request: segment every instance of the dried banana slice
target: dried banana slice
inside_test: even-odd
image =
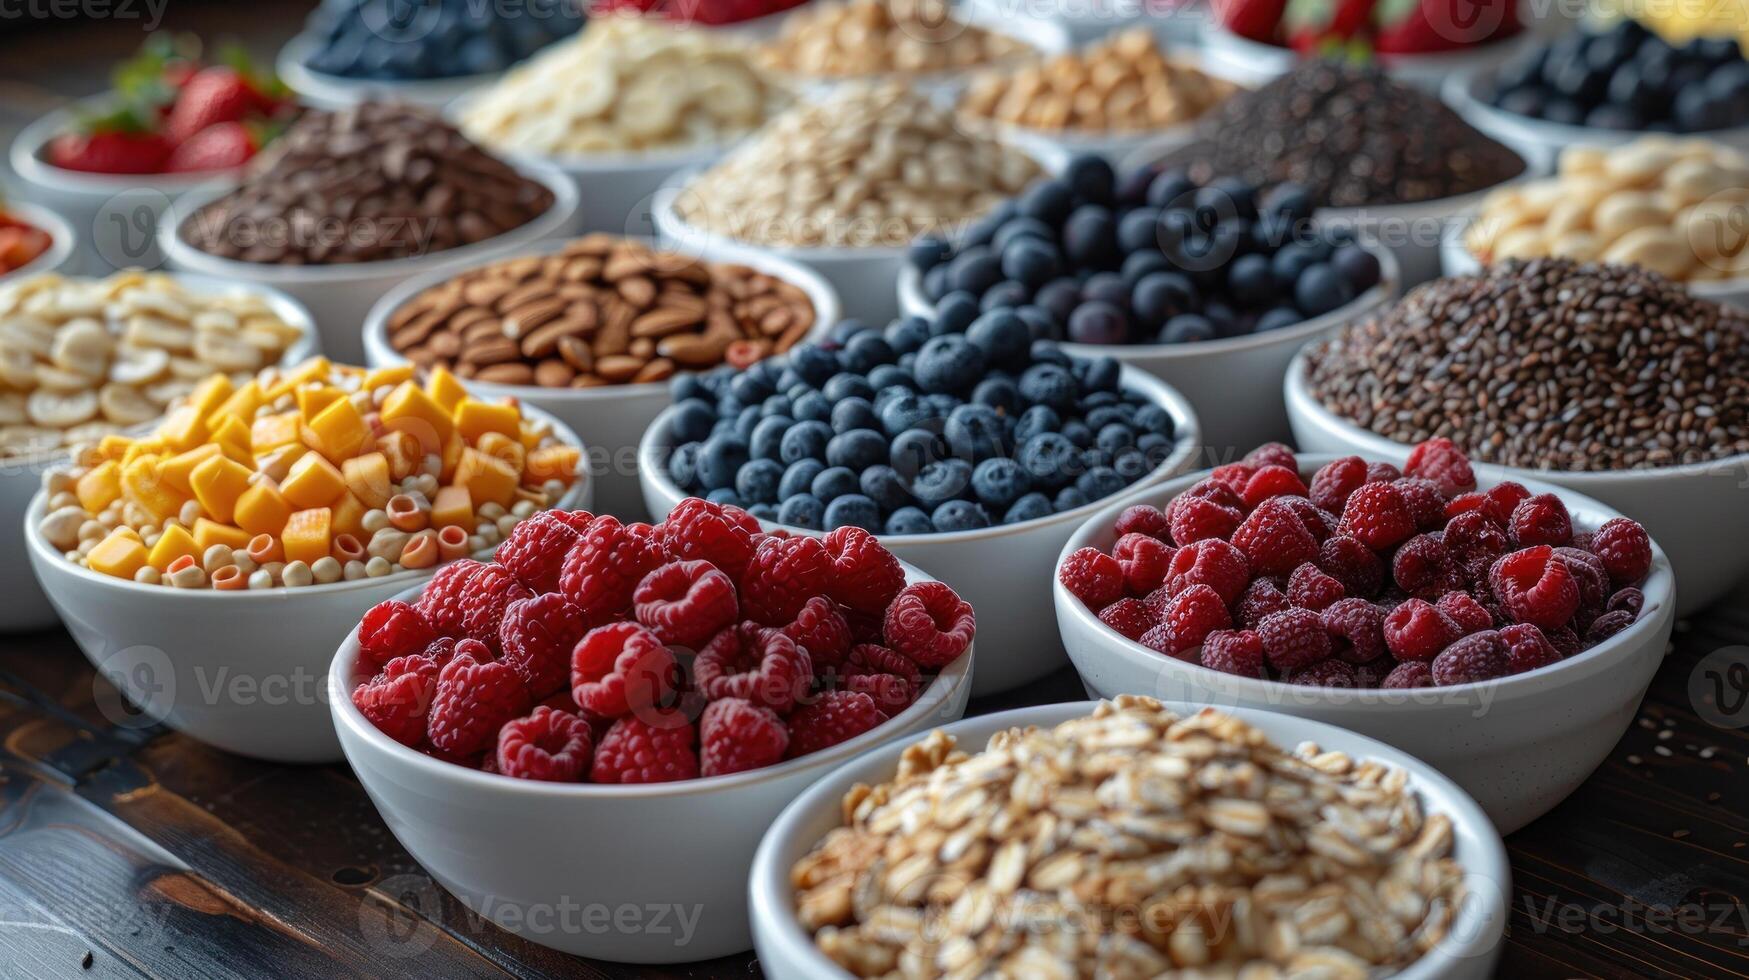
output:
[[[99,413],[99,400],[97,392],[87,389],[74,392],[60,392],[41,389],[30,394],[27,399],[26,410],[31,422],[42,427],[61,430],[89,421]]]

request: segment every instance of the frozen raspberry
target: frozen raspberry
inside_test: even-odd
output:
[[[1636,617],[1626,610],[1612,610],[1604,613],[1596,618],[1589,626],[1585,634],[1585,641],[1587,645],[1599,644],[1631,626]]]
[[[1125,509],[1120,515],[1115,525],[1116,531],[1120,536],[1132,533],[1138,533],[1163,540],[1169,533],[1169,522],[1165,513],[1158,508],[1147,504],[1136,504]]]
[[[1620,587],[1640,584],[1649,573],[1652,558],[1651,541],[1644,528],[1635,521],[1624,518],[1614,518],[1604,523],[1592,536],[1590,550],[1601,559],[1614,585]]]
[[[1393,668],[1379,685],[1382,689],[1408,689],[1434,686],[1431,670],[1427,663],[1419,661],[1406,661]]]
[[[1334,656],[1352,663],[1366,663],[1388,654],[1383,634],[1384,613],[1375,604],[1359,598],[1344,598],[1332,604],[1321,612],[1320,619],[1325,630],[1332,638],[1346,642],[1337,646]]]
[[[1493,628],[1495,624],[1492,614],[1469,593],[1454,590],[1439,597],[1434,607],[1457,626],[1462,636]]]
[[[1240,493],[1226,483],[1212,476],[1200,480],[1178,496],[1166,509],[1166,516],[1169,523],[1172,516],[1171,509],[1177,500],[1188,498],[1204,499],[1242,513],[1247,509]],[[1250,470],[1246,469],[1245,478],[1248,482]],[[1240,491],[1244,487],[1241,482]]]
[[[1366,462],[1357,456],[1345,456],[1327,463],[1314,474],[1307,496],[1319,507],[1335,513],[1340,513],[1349,495],[1366,481]]]
[[[790,739],[784,758],[801,757],[849,740],[880,725],[885,719],[875,701],[866,693],[850,691],[829,691],[823,693],[812,703],[799,707],[789,719]]]
[[[1320,546],[1314,563],[1323,571],[1341,583],[1348,594],[1363,597],[1376,595],[1384,580],[1385,566],[1376,553],[1356,539],[1345,535],[1335,535],[1324,541]]]
[[[1433,531],[1441,529],[1447,521],[1445,510],[1445,499],[1437,485],[1428,480],[1406,477],[1392,484],[1403,497],[1419,531]]]
[[[1386,551],[1411,537],[1416,531],[1415,521],[1400,491],[1389,483],[1378,482],[1364,484],[1350,495],[1343,510],[1339,533],[1354,537],[1376,552]]]
[[[1601,561],[1592,553],[1569,547],[1555,547],[1554,556],[1567,566],[1580,590],[1580,610],[1578,614],[1587,622],[1602,612],[1611,593],[1609,576]]]
[[[705,560],[715,564],[732,578],[738,581],[754,551],[751,535],[759,529],[756,520],[749,526],[750,515],[698,498],[687,498],[676,505],[663,522],[660,539],[662,551],[670,560]]]
[[[458,559],[440,567],[414,604],[417,614],[439,635],[460,636],[464,602],[471,580],[488,566],[472,559]]]
[[[697,778],[700,774],[699,762],[694,750],[696,735],[694,726],[675,712],[658,712],[654,722],[635,716],[619,717],[597,743],[592,764],[592,781],[601,784],[640,784],[679,781]]]
[[[1070,593],[1078,598],[1091,609],[1101,609],[1124,595],[1124,578],[1122,568],[1118,560],[1092,547],[1079,548],[1066,558],[1058,570],[1058,579]]]
[[[1265,616],[1290,608],[1288,597],[1268,579],[1256,579],[1248,585],[1235,604],[1235,622],[1245,630],[1254,630]]]
[[[780,714],[788,714],[810,688],[814,679],[813,665],[804,652],[785,633],[751,622],[720,631],[697,655],[693,663],[694,680],[698,690],[709,700],[737,697],[768,707]]]
[[[1174,654],[1195,648],[1212,632],[1230,627],[1232,623],[1225,601],[1212,587],[1202,584],[1193,584],[1175,595],[1167,607],[1162,622],[1169,645],[1168,652]]]
[[[1136,596],[1144,595],[1159,587],[1164,581],[1175,550],[1158,539],[1132,531],[1120,537],[1113,548],[1113,557],[1117,559],[1123,574],[1127,591]]]
[[[1253,573],[1263,575],[1286,575],[1301,564],[1316,557],[1318,549],[1317,541],[1294,511],[1279,500],[1266,500],[1255,509],[1232,534],[1231,543],[1243,552]]]
[[[1407,594],[1430,600],[1435,599],[1459,585],[1458,570],[1439,536],[1428,534],[1419,534],[1405,542],[1398,548],[1392,559],[1392,578],[1397,587]]]
[[[1164,584],[1170,595],[1175,595],[1196,584],[1207,585],[1214,589],[1225,604],[1237,599],[1252,577],[1244,554],[1230,543],[1216,539],[1209,539],[1186,546],[1175,552],[1166,573]]]
[[[1288,683],[1309,686],[1350,689],[1361,687],[1355,665],[1332,657],[1297,668],[1284,670],[1282,680]]]
[[[466,592],[461,600],[460,632],[462,637],[478,640],[496,651],[499,641],[499,628],[507,608],[512,602],[532,597],[533,593],[501,565],[491,564],[482,568],[470,579]]]
[[[581,782],[590,767],[593,754],[593,738],[589,724],[580,717],[538,705],[529,715],[507,722],[500,730],[494,760],[494,771],[517,778],[555,782]]]
[[[1381,461],[1369,461],[1367,465],[1367,482],[1377,482],[1392,483],[1403,477],[1403,473],[1395,465]]]
[[[1637,618],[1644,606],[1644,594],[1639,588],[1628,587],[1619,590],[1609,597],[1606,603],[1606,611],[1612,611],[1625,610]]]
[[[1429,602],[1412,597],[1392,609],[1384,618],[1383,633],[1387,648],[1399,661],[1428,661],[1461,636],[1462,630]]]
[[[1568,544],[1572,536],[1571,519],[1565,506],[1555,494],[1540,494],[1523,499],[1513,508],[1508,526],[1509,537],[1519,548],[1543,544],[1559,547]]]
[[[726,698],[710,702],[704,709],[699,721],[700,745],[700,775],[707,777],[751,770],[770,766],[782,760],[789,741],[789,734],[781,719],[770,709],[741,698]]]
[[[1243,677],[1258,678],[1263,677],[1263,645],[1258,633],[1248,630],[1216,630],[1205,637],[1201,646],[1200,661],[1202,665],[1211,669]]]
[[[852,644],[851,628],[834,603],[823,597],[813,597],[804,604],[793,621],[782,629],[808,656],[811,663],[818,669],[842,664],[850,651]]]
[[[1487,497],[1480,492],[1472,491],[1454,496],[1447,501],[1445,511],[1447,518],[1454,518],[1462,514],[1480,511],[1487,502]]]
[[[1278,466],[1297,472],[1298,463],[1292,449],[1281,442],[1270,442],[1257,446],[1243,458],[1242,463],[1255,469],[1259,469],[1270,466]]]
[[[769,538],[760,542],[741,580],[740,598],[744,615],[765,625],[782,626],[792,621],[809,598],[826,594],[831,585],[832,560],[819,538],[794,537],[785,539]]]
[[[1580,604],[1580,591],[1577,583],[1565,564],[1556,558],[1551,547],[1541,545],[1511,553],[1497,560],[1489,572],[1495,596],[1514,621],[1532,623],[1548,630],[1565,624],[1572,619]]]
[[[1340,520],[1334,515],[1318,507],[1305,497],[1293,496],[1283,496],[1276,499],[1293,511],[1301,520],[1316,542],[1320,544],[1336,533]]]
[[[566,555],[581,536],[581,532],[571,521],[580,518],[594,520],[587,512],[577,512],[570,518],[562,518],[553,511],[540,512],[517,524],[496,551],[495,560],[509,570],[520,583],[537,593],[553,592],[558,589],[559,577]]]
[[[970,648],[975,631],[975,615],[971,605],[962,600],[952,588],[940,581],[913,583],[903,589],[887,609],[883,627],[883,635],[887,645],[925,669],[940,669]]]
[[[1106,607],[1097,615],[1100,621],[1128,639],[1139,639],[1141,635],[1159,623],[1159,617],[1140,600],[1133,598],[1125,598]]]
[[[1406,476],[1425,479],[1435,483],[1446,498],[1474,489],[1476,485],[1475,477],[1468,458],[1449,438],[1438,437],[1420,443],[1411,452],[1404,466]]]
[[[678,686],[680,674],[674,655],[653,632],[636,623],[620,622],[601,626],[591,630],[577,643],[572,653],[570,679],[574,699],[578,706],[604,716],[618,717],[635,712],[642,713],[667,702]]]
[[[1183,654],[1174,652],[1172,640],[1168,626],[1163,622],[1149,630],[1140,637],[1137,642],[1144,646],[1161,654],[1183,660],[1193,659]]]
[[[1507,642],[1498,631],[1488,630],[1460,639],[1448,646],[1435,657],[1431,664],[1431,672],[1435,685],[1442,686],[1480,682],[1504,676],[1510,672],[1510,656]]]
[[[624,526],[615,517],[604,515],[596,518],[566,556],[560,575],[559,590],[593,622],[599,623],[622,614],[630,608],[635,587],[647,573],[662,563],[663,554],[649,539]]]
[[[1321,611],[1346,596],[1346,590],[1339,581],[1323,572],[1310,561],[1295,569],[1289,579],[1286,595],[1291,605],[1315,611]]]
[[[1206,498],[1185,495],[1175,499],[1171,507],[1171,528],[1172,542],[1181,547],[1206,539],[1224,539],[1230,536],[1239,525],[1244,516],[1239,509],[1223,505]]]
[[[1553,630],[1544,632],[1545,637],[1563,659],[1579,652],[1583,648],[1583,644],[1578,636],[1570,626],[1564,626]]]
[[[906,582],[904,572],[897,558],[872,535],[858,526],[842,526],[828,533],[822,541],[831,563],[831,576],[826,592],[840,604],[865,612],[874,613],[884,611]]]
[[[515,671],[535,698],[543,698],[564,686],[569,678],[572,651],[587,630],[587,623],[581,611],[557,592],[519,599],[507,607],[499,628],[500,659]]]
[[[1457,515],[1448,522],[1442,534],[1443,543],[1455,562],[1466,567],[1479,563],[1490,564],[1508,551],[1510,546],[1504,531],[1478,510]]]
[[[390,659],[376,675],[358,685],[352,693],[353,703],[362,715],[387,736],[407,746],[416,747],[425,741],[428,711],[437,687],[439,668],[430,658],[415,654]]]
[[[1256,470],[1247,482],[1241,496],[1249,509],[1266,499],[1279,496],[1304,496],[1309,492],[1297,472],[1287,467],[1272,464],[1262,466]]]
[[[1233,463],[1214,467],[1210,473],[1209,480],[1224,486],[1241,499],[1244,488],[1255,471],[1256,467],[1243,463]]]
[[[1507,646],[1508,672],[1514,674],[1520,673],[1553,663],[1561,659],[1561,655],[1549,641],[1538,627],[1531,624],[1511,624],[1498,631]]]
[[[399,600],[385,600],[366,612],[358,628],[359,664],[374,671],[392,659],[422,652],[437,635],[411,605]]]
[[[636,620],[649,629],[665,644],[696,649],[737,619],[738,607],[734,586],[727,574],[710,562],[696,560],[672,562],[652,570],[638,584],[632,596]]]
[[[480,661],[460,649],[469,645],[464,641],[458,647],[457,655],[440,671],[429,717],[429,740],[434,748],[456,755],[471,755],[489,748],[503,724],[528,712],[533,700],[516,671],[501,661]]]
[[[1522,485],[1512,481],[1505,481],[1483,492],[1483,501],[1479,509],[1487,517],[1502,529],[1510,528],[1512,514],[1518,504],[1531,496],[1530,491]]]
[[[1398,661],[1387,653],[1370,661],[1353,664],[1355,674],[1356,686],[1362,688],[1380,688],[1385,680],[1398,665]]]
[[[1303,609],[1291,608],[1267,616],[1258,625],[1256,631],[1261,639],[1266,656],[1271,665],[1280,670],[1294,669],[1329,657],[1332,651],[1332,641],[1318,613]]]

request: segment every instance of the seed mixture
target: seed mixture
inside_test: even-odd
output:
[[[832,830],[791,872],[800,920],[825,955],[856,976],[1147,977],[1178,970],[1255,971],[1257,976],[1369,977],[1374,967],[1404,967],[1446,938],[1464,891],[1448,815],[1426,812],[1401,770],[1306,743],[1289,752],[1243,721],[1210,708],[1182,719],[1151,698],[1125,695],[1052,729],[1013,729],[993,735],[984,751],[969,755],[939,730],[905,750],[892,782],[855,786],[842,800],[846,826]]]
[[[890,74],[909,75],[965,69],[1030,54],[1033,48],[1006,35],[958,20],[944,0],[848,0],[844,2],[817,3],[786,18],[780,36],[760,50],[759,61],[768,70],[812,77],[847,78]]]
[[[1635,267],[1539,259],[1498,263],[1478,276],[1445,278],[1419,286],[1394,306],[1308,349],[1310,392],[1334,414],[1397,442],[1412,444],[1436,437],[1448,437],[1475,460],[1520,467],[1580,471],[1609,471],[1696,463],[1749,452],[1749,322],[1742,313],[1690,295],[1680,284]]]

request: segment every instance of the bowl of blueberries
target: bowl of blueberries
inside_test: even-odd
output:
[[[1381,307],[1397,292],[1398,270],[1389,250],[1369,251],[1349,231],[1312,222],[1313,202],[1301,189],[1284,183],[1264,193],[1240,180],[1221,177],[1199,187],[1181,172],[1139,166],[1120,175],[1100,156],[1084,155],[1069,160],[1059,177],[1040,180],[953,240],[926,237],[913,245],[899,281],[901,312],[913,315],[949,314],[956,320],[998,309],[1011,309],[1042,337],[1060,341],[1071,356],[1115,359],[1168,382],[1200,409],[1206,446],[1237,449],[1286,436],[1286,415],[1278,390],[1291,356],[1308,340]]]
[[[639,478],[650,514],[659,520],[687,495],[743,506],[768,526],[809,534],[853,524],[874,532],[895,555],[948,583],[979,610],[982,660],[974,674],[973,695],[1012,689],[1068,664],[1051,612],[1050,583],[1037,569],[1049,564],[1075,527],[1104,502],[1169,478],[1193,465],[1201,444],[1199,424],[1190,404],[1167,384],[1114,358],[1071,355],[1010,308],[982,312],[958,305],[935,317],[903,316],[882,330],[851,319],[836,324],[823,338],[737,372],[727,367],[673,381],[673,404],[652,422],[639,448]]]
[[[1650,132],[1698,135],[1734,145],[1749,146],[1749,63],[1735,38],[1696,38],[1678,46],[1671,44],[1632,19],[1624,19],[1605,29],[1579,29],[1552,41],[1529,48],[1499,67],[1450,77],[1444,86],[1444,100],[1477,128],[1522,154],[1538,171],[1547,171],[1564,146],[1618,146]]]

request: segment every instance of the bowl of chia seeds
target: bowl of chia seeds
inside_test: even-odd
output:
[[[1692,294],[1680,285],[1637,267],[1539,259],[1496,263],[1477,275],[1446,278],[1423,285],[1375,317],[1351,325],[1302,352],[1288,370],[1284,393],[1294,437],[1302,450],[1403,461],[1414,444],[1436,436],[1450,438],[1491,478],[1533,477],[1586,494],[1638,519],[1667,552],[1678,581],[1677,612],[1683,616],[1725,595],[1749,570],[1749,551],[1720,542],[1742,527],[1749,505],[1749,316]]]

